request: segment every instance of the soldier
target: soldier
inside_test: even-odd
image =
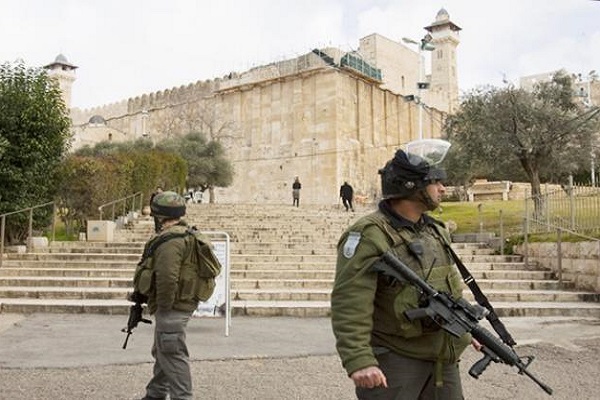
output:
[[[449,234],[442,223],[425,214],[438,207],[445,190],[441,180],[445,178],[445,172],[435,166],[445,157],[449,143],[445,142],[443,155],[436,161],[425,155],[422,148],[418,155],[400,149],[380,171],[383,197],[377,211],[360,219],[345,231],[339,240],[335,281],[331,301],[332,326],[336,339],[336,346],[343,365],[356,387],[356,394],[359,399],[463,399],[458,364],[459,356],[471,340],[469,334],[456,339],[429,319],[407,321],[403,311],[419,307],[419,294],[414,286],[402,283],[371,270],[371,266],[385,252],[389,250],[438,290],[450,293],[456,298],[461,297],[462,287],[461,278],[443,244],[449,240]],[[431,154],[439,155],[439,148]]]
[[[195,287],[199,286],[197,272],[189,269],[194,267],[185,262],[190,252],[190,242],[183,233],[188,229],[187,225],[181,218],[185,215],[186,209],[185,201],[178,193],[168,191],[155,194],[151,204],[152,215],[158,220],[158,233],[148,242],[147,247],[154,241],[169,235],[177,234],[178,236],[165,241],[153,251],[152,267],[154,278],[154,286],[147,300],[150,313],[155,315],[155,331],[152,355],[155,360],[152,378],[146,387],[146,396],[141,400],[153,400],[166,399],[168,394],[173,399],[192,399],[192,385],[185,331],[190,318],[199,303],[193,292]]]

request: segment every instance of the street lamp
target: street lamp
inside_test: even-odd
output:
[[[419,63],[419,80],[417,83],[417,94],[418,100],[417,102],[419,114],[419,123],[418,128],[419,140],[423,139],[423,114],[422,89],[428,89],[429,85],[428,83],[424,81],[424,72],[423,51],[433,51],[435,47],[431,42],[433,38],[430,34],[426,34],[419,42],[403,36],[402,40],[404,43],[417,45],[418,49]]]
[[[587,90],[582,86],[580,86],[578,91],[575,92],[574,96],[581,98],[581,102],[584,108],[590,110],[594,108],[591,93],[591,82],[595,75],[595,71],[591,71],[588,75],[586,82],[584,82],[580,73],[578,79],[580,83],[587,83]],[[592,187],[596,187],[595,164],[595,146],[592,145],[591,154],[590,153],[591,161],[591,183]]]

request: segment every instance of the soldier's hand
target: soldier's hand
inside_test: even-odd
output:
[[[372,388],[380,386],[387,388],[387,380],[385,376],[378,366],[371,366],[366,368],[356,371],[349,376],[353,381],[356,387]]]

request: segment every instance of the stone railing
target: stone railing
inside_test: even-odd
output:
[[[509,193],[511,189],[511,183],[508,181],[496,181],[490,182],[484,179],[480,180],[476,180],[474,184],[467,190],[468,200],[471,202],[485,200],[501,200],[505,201],[509,199]]]
[[[527,243],[527,254],[528,262],[536,262],[541,266],[550,269],[558,275],[562,274],[562,279],[574,282],[577,289],[582,290],[590,290],[600,294],[600,241],[587,241],[583,242],[564,242],[560,243],[560,253],[557,242]],[[525,245],[519,245],[515,247],[515,253],[525,255]]]

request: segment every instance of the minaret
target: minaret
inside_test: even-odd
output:
[[[71,93],[72,85],[76,78],[75,71],[78,67],[68,62],[65,56],[61,54],[59,54],[52,63],[49,64],[43,67],[48,71],[49,76],[57,79],[62,93],[62,97],[67,109],[71,109]]]
[[[424,28],[430,33],[432,38],[431,42],[435,47],[431,55],[432,66],[431,71],[430,91],[442,94],[447,100],[448,105],[447,109],[449,113],[455,112],[459,102],[458,96],[459,94],[458,87],[456,49],[460,41],[459,36],[460,27],[450,21],[448,12],[443,8],[437,14],[435,21],[428,26]]]

